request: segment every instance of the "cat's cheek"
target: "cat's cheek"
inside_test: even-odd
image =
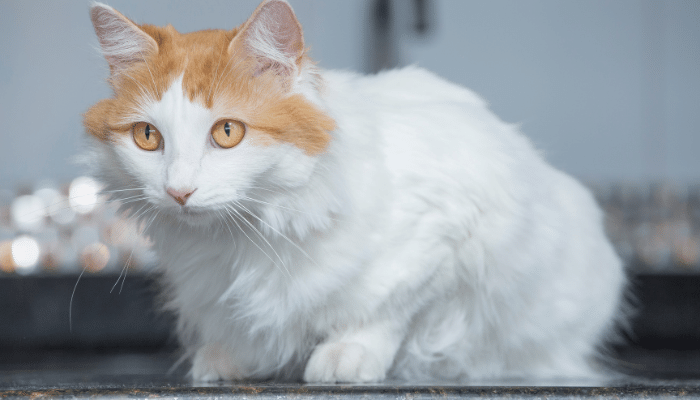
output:
[[[300,149],[290,144],[282,144],[276,147],[277,157],[276,164],[272,171],[270,178],[273,182],[289,187],[297,187],[302,186],[308,183],[319,159],[313,156],[309,156]]]
[[[141,187],[149,202],[156,204],[160,203],[162,198],[162,194],[158,189],[163,187],[164,181],[164,163],[162,152],[158,151],[149,152],[139,149],[132,141],[130,137],[125,136],[115,141],[115,150],[123,165],[126,170],[126,175],[132,180],[131,184],[135,187]]]

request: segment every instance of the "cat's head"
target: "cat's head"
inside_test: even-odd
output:
[[[212,218],[248,198],[257,190],[282,192],[306,184],[314,172],[318,158],[328,149],[335,123],[322,109],[319,98],[320,79],[306,53],[301,26],[286,1],[270,0],[262,3],[245,23],[233,30],[210,30],[181,34],[171,26],[138,25],[107,5],[96,3],[90,9],[91,18],[104,55],[110,67],[109,81],[114,95],[93,105],[84,116],[84,124],[88,133],[96,139],[100,174],[112,196],[195,225],[211,223]]]

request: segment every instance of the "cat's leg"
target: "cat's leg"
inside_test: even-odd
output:
[[[344,331],[333,336],[315,348],[306,366],[303,378],[307,382],[324,382],[328,383],[341,382],[375,382],[383,380],[392,364],[403,337],[403,330],[398,327],[395,321],[378,321],[358,328]]]
[[[194,381],[204,381],[208,382],[220,380],[242,380],[245,376],[243,369],[234,362],[234,355],[219,343],[208,343],[201,347],[197,351],[193,359],[193,365],[190,373]]]
[[[382,255],[374,259],[363,272],[362,280],[355,283],[343,303],[356,309],[361,316],[355,320],[339,321],[348,325],[331,333],[313,351],[305,367],[304,380],[308,382],[374,382],[384,380],[417,312],[437,296],[450,291],[455,282],[452,273],[455,258],[453,246],[433,232],[440,232],[433,217],[418,215],[417,220],[405,222],[409,225],[396,228],[385,242],[393,244],[387,247]]]

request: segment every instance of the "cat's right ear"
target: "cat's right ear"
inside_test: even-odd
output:
[[[133,22],[111,7],[101,3],[95,2],[90,6],[90,16],[104,56],[109,64],[112,73],[125,68],[135,62],[144,61],[146,56],[158,51],[158,46],[155,40],[141,29]]]

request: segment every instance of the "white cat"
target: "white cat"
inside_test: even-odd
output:
[[[389,377],[407,379],[453,379],[502,377],[591,376],[597,349],[612,331],[626,281],[621,263],[604,233],[601,212],[589,192],[573,179],[549,166],[517,128],[499,121],[476,94],[414,67],[367,76],[318,69],[306,54],[301,28],[290,6],[282,0],[264,1],[240,28],[179,34],[172,26],[137,25],[107,5],[94,3],[90,14],[110,69],[113,97],[99,102],[85,114],[86,131],[93,136],[91,156],[108,193],[125,204],[133,217],[141,219],[159,257],[171,309],[177,313],[180,338],[192,361],[191,376],[196,380],[264,378],[302,379],[308,382],[374,382]]]

